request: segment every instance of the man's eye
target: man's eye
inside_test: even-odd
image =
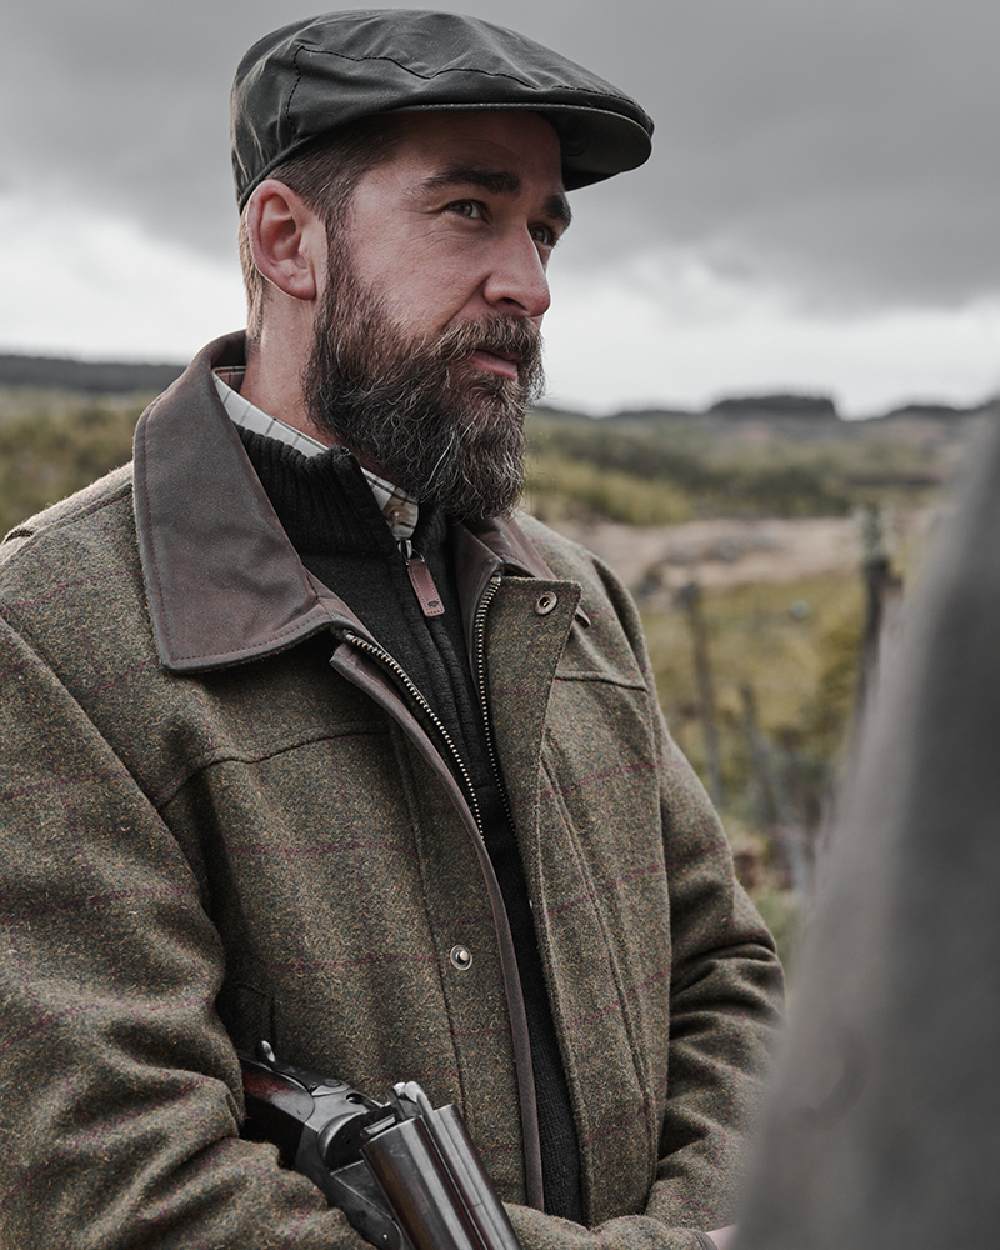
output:
[[[556,244],[558,240],[558,236],[552,228],[543,224],[539,224],[531,227],[531,235],[535,242],[547,248],[553,248]]]
[[[448,205],[448,210],[471,220],[483,220],[486,215],[485,205],[481,202],[472,200],[455,201]]]

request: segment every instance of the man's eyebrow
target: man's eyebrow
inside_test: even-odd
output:
[[[471,185],[480,187],[494,194],[517,194],[521,188],[521,179],[511,172],[468,165],[452,165],[425,179],[422,186],[425,191],[432,191],[459,185]]]
[[[563,224],[564,229],[570,227],[572,215],[569,203],[565,195],[561,192],[554,194],[547,199],[545,206],[546,213]]]
[[[426,193],[457,186],[472,186],[479,187],[495,195],[515,195],[519,193],[522,185],[521,180],[517,175],[508,171],[491,169],[470,165],[452,165],[425,179],[420,187]],[[564,194],[559,192],[548,197],[544,206],[544,213],[568,227],[571,220],[570,206]]]

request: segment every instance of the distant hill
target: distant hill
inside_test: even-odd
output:
[[[988,403],[970,407],[958,406],[942,403],[912,402],[892,409],[884,414],[883,419],[888,421],[918,419],[949,420],[962,419],[979,415],[992,405]]]
[[[184,366],[179,364],[101,361],[88,361],[70,358],[8,353],[0,353],[0,387],[52,389],[106,395],[139,392],[160,392],[182,373]]]
[[[712,404],[707,410],[709,415],[736,418],[758,419],[771,416],[835,420],[840,419],[836,404],[830,396],[823,394],[771,393],[767,394],[739,395],[723,398]]]
[[[903,425],[910,423],[960,423],[969,418],[986,416],[1000,411],[1000,396],[988,398],[981,403],[963,406],[933,400],[909,402],[866,417],[849,419],[841,415],[833,398],[822,394],[773,393],[725,396],[703,408],[659,407],[624,408],[598,419],[578,411],[539,405],[537,412],[550,420],[637,428],[681,425],[691,429],[701,428],[705,433],[756,426],[779,426],[786,432],[800,430],[803,435],[833,433],[838,429],[845,434],[885,422]]]
[[[700,415],[699,411],[695,409],[669,407],[671,408],[653,408],[623,409],[604,419],[615,422],[638,423],[678,420],[689,420]]]

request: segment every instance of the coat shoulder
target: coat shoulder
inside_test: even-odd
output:
[[[124,566],[131,574],[137,562],[132,496],[132,469],[130,464],[117,468],[81,490],[43,510],[15,526],[0,543],[0,609],[23,610],[36,603],[58,597],[68,605],[72,602],[74,588],[85,584],[101,584],[109,591]]]
[[[615,571],[597,555],[581,544],[564,536],[529,514],[521,512],[516,517],[517,524],[557,576],[580,583],[583,593],[582,605],[589,613],[592,607],[610,607],[630,636],[641,636],[638,612],[630,592]]]
[[[602,581],[608,577],[617,584],[621,585],[613,571],[593,552],[583,545],[558,532],[528,513],[519,511],[516,516],[516,524],[557,575],[572,579],[599,577]]]

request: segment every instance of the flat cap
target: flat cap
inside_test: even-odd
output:
[[[306,19],[271,32],[249,48],[238,66],[231,94],[232,161],[239,205],[242,209],[254,187],[287,157],[337,127],[377,114],[400,111],[456,109],[528,109],[546,116],[561,138],[564,185],[568,190],[587,185],[641,165],[650,156],[653,121],[633,99],[590,71],[518,33],[469,16],[424,10],[353,10]]]

